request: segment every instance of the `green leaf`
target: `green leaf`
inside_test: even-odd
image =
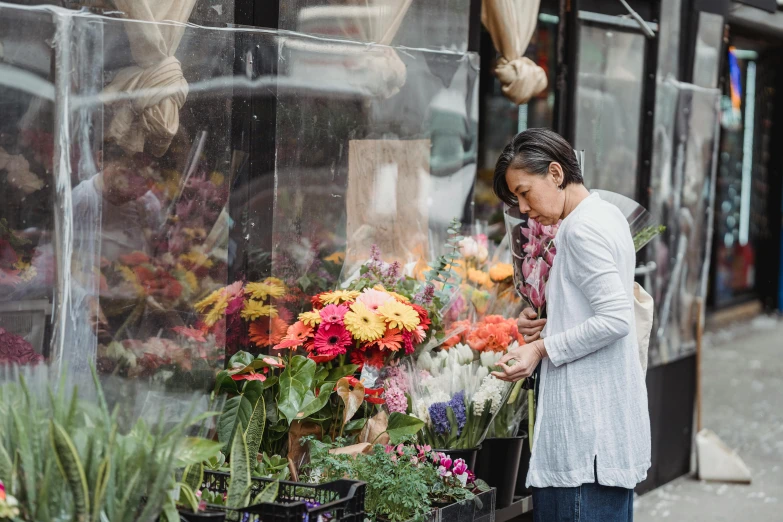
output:
[[[253,500],[252,505],[256,505],[264,503],[273,503],[277,498],[279,490],[279,481],[275,480],[275,481],[268,484]]]
[[[184,483],[179,483],[179,503],[188,507],[193,513],[198,512],[199,501],[194,491],[188,484]]]
[[[321,385],[317,398],[311,391],[308,391],[300,411],[299,412],[296,417],[299,420],[305,419],[318,412],[329,402],[330,397],[335,385],[333,382],[327,382]]]
[[[237,382],[232,379],[229,373],[225,370],[221,370],[218,374],[216,378],[216,382],[214,390],[215,394],[223,393],[227,393],[234,394],[239,393]]]
[[[194,490],[200,489],[203,482],[203,475],[204,467],[203,463],[200,462],[186,467],[183,473],[182,482]]]
[[[320,386],[327,378],[329,374],[329,370],[324,367],[319,367],[315,374],[314,381],[315,386]]]
[[[223,446],[220,442],[194,437],[188,437],[182,443],[177,453],[177,467],[186,467],[204,462],[216,457],[220,453]]]
[[[54,421],[50,421],[50,438],[57,464],[68,485],[72,495],[74,510],[74,520],[83,521],[87,519],[89,508],[89,491],[86,476],[77,451],[71,439],[62,427]]]
[[[0,480],[7,484],[11,484],[11,479],[13,472],[13,463],[10,457],[5,449],[1,443],[0,445]]]
[[[241,365],[246,366],[251,365],[254,359],[253,355],[247,352],[243,351],[239,351],[229,359],[228,366],[230,368]]]
[[[289,422],[293,422],[301,409],[307,392],[311,389],[315,373],[316,367],[315,362],[310,359],[298,355],[293,357],[289,365],[280,376],[279,386],[278,407],[279,411],[284,415]]]
[[[95,483],[95,488],[93,498],[93,505],[92,522],[99,522],[109,483],[111,476],[111,462],[110,455],[106,455],[99,466]]]
[[[251,460],[254,462],[259,451],[263,437],[266,420],[266,404],[262,395],[256,403],[255,407],[249,421],[245,434],[248,450],[248,454]]]
[[[352,375],[358,370],[358,365],[352,364],[344,365],[332,369],[327,376],[326,380],[335,383],[344,377]]]
[[[402,439],[415,435],[424,427],[424,422],[416,417],[396,412],[392,412],[389,417],[388,421],[387,434],[389,435],[391,444],[396,444],[402,441]]]
[[[312,281],[306,274],[299,278],[297,282],[301,288],[304,292],[307,292],[308,288],[312,285]]]
[[[229,453],[229,447],[233,440],[235,432],[239,429],[245,431],[256,404],[263,393],[263,384],[259,381],[251,381],[246,383],[241,394],[226,401],[223,411],[218,422],[218,436],[219,440],[223,445],[223,453]]]
[[[363,429],[367,422],[368,418],[361,418],[352,421],[345,425],[345,431],[347,432]]]
[[[249,458],[247,446],[243,430],[237,430],[234,437],[230,456],[231,480],[227,494],[227,506],[235,509],[247,506],[248,495],[251,479]]]

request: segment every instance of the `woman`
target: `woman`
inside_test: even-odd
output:
[[[557,253],[546,290],[547,320],[538,320],[530,308],[521,315],[518,324],[528,343],[506,353],[495,376],[510,382],[531,376],[540,362],[536,420],[527,486],[533,488],[534,519],[539,522],[602,522],[631,521],[633,516],[633,487],[644,479],[650,464],[650,431],[646,389],[637,351],[633,303],[635,251],[628,224],[620,210],[586,189],[572,146],[559,135],[546,129],[531,129],[518,134],[504,150],[497,163],[493,187],[499,198],[545,226],[562,222],[556,238]]]

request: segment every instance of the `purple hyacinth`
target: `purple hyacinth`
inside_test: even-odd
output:
[[[458,424],[458,434],[459,436],[466,423],[466,410],[464,398],[465,394],[463,390],[454,395],[454,396],[448,404],[452,409]]]
[[[447,411],[448,403],[444,402],[433,403],[429,408],[429,414],[436,433],[441,434],[450,433],[450,424],[448,418]]]

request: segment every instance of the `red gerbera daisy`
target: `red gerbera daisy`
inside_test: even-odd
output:
[[[334,325],[328,330],[322,327],[317,332],[314,339],[314,346],[318,355],[338,355],[345,354],[352,341],[351,333],[346,330],[344,326],[338,325]]]

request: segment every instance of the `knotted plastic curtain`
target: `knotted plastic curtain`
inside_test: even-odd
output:
[[[501,54],[494,71],[502,86],[502,91],[504,95],[518,105],[524,104],[547,88],[548,82],[546,72],[539,66],[524,55],[537,25],[540,0],[482,0],[482,22],[490,34],[495,48]]]
[[[104,90],[112,115],[108,130],[108,136],[129,152],[141,152],[145,150],[157,156],[162,156],[168,149],[179,127],[179,112],[186,100],[188,93],[188,84],[184,77],[179,60],[174,56],[184,32],[184,23],[188,20],[197,0],[113,0],[115,7],[124,12],[131,21],[125,24],[132,55],[136,65],[122,69]],[[130,93],[130,97],[122,97],[123,93]]]

